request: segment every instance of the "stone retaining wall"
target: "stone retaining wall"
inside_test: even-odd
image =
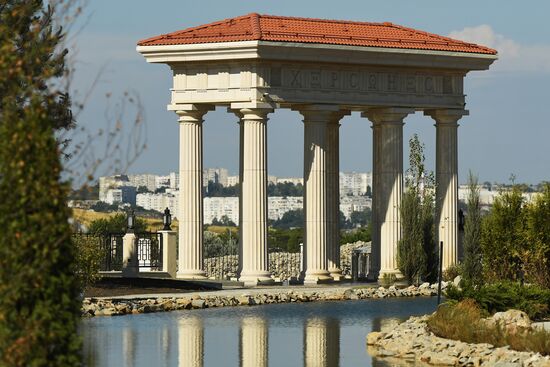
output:
[[[472,344],[438,337],[428,330],[427,323],[428,315],[420,317],[413,317],[391,329],[384,332],[373,332],[367,335],[367,344],[371,354],[393,360],[397,364],[396,359],[401,359],[403,365],[406,360],[411,363],[454,366],[490,366],[513,367],[550,367],[550,357],[544,357],[537,353],[521,352],[511,350],[507,347],[496,348],[489,344]]]
[[[437,285],[429,285],[425,283],[419,287],[413,286],[401,289],[392,286],[388,288],[341,288],[336,290],[328,288],[308,291],[278,289],[274,288],[254,292],[231,295],[218,295],[214,292],[206,295],[182,295],[181,297],[136,299],[103,299],[87,298],[83,300],[82,315],[86,317],[97,316],[108,316],[177,310],[199,309],[204,308],[238,306],[247,306],[267,304],[301,302],[328,301],[354,300],[375,298],[400,297],[433,296],[437,294]]]

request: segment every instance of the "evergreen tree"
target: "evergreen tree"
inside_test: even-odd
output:
[[[482,220],[482,234],[481,239],[483,258],[484,277],[488,280],[492,281],[505,280],[517,280],[522,268],[522,252],[526,248],[525,229],[525,220],[524,201],[521,190],[515,184],[512,189],[508,191],[503,191],[499,196],[495,198],[491,212]]]
[[[437,256],[434,238],[434,199],[433,195],[434,189],[434,180],[433,173],[426,172],[425,165],[424,146],[419,140],[416,133],[409,141],[410,151],[410,166],[407,172],[406,189],[400,206],[402,229],[402,239],[398,242],[397,255],[398,267],[403,275],[410,283],[417,282],[421,279],[431,280],[435,277],[437,270]]]
[[[69,187],[61,182],[60,148],[54,131],[72,124],[69,96],[56,90],[65,72],[65,51],[58,49],[64,33],[53,24],[54,10],[38,0],[20,1],[2,1],[0,8],[0,225],[2,231],[0,238],[0,366],[80,366],[80,342],[77,336],[77,327],[80,315],[79,284],[74,275],[74,250],[71,240],[71,229],[68,223],[69,212],[66,203]]]
[[[478,184],[478,179],[470,170],[468,181],[467,215],[465,219],[464,228],[464,237],[463,241],[464,247],[463,275],[465,281],[475,285],[481,285],[483,281],[482,256],[481,245],[481,217],[480,194]]]

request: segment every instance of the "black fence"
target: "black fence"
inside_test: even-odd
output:
[[[163,263],[162,242],[162,234],[157,232],[143,232],[141,233],[136,233],[136,245],[138,265],[139,268],[149,268],[150,271],[158,271],[162,270]]]
[[[78,233],[72,235],[73,242],[76,246],[80,247],[80,251],[100,251],[100,262],[99,271],[121,271],[123,264],[123,238],[126,233],[93,234]],[[161,271],[163,266],[162,241],[162,234],[155,232],[144,232],[142,233],[136,233],[136,249],[137,253],[138,267],[143,268],[149,268],[150,271]]]

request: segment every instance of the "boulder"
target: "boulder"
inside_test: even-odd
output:
[[[498,312],[493,315],[489,322],[490,323],[497,323],[504,327],[507,331],[511,333],[515,333],[531,329],[532,323],[529,317],[525,312],[518,310],[511,309],[504,312]]]

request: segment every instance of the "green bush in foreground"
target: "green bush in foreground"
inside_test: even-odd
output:
[[[0,7],[0,227],[2,231],[0,238],[0,366],[47,366],[81,366],[80,348],[81,344],[77,332],[80,315],[79,285],[75,275],[75,256],[68,219],[69,213],[66,203],[69,187],[61,181],[61,166],[59,145],[56,139],[56,130],[72,125],[69,96],[55,89],[65,72],[65,52],[59,47],[64,33],[54,24],[54,9],[38,0],[34,1],[2,1]]]
[[[512,349],[522,351],[538,352],[544,355],[550,355],[550,332],[540,329],[512,333],[504,329],[501,325],[497,325],[482,322],[482,318],[487,316],[487,312],[481,309],[477,303],[471,299],[466,299],[456,304],[443,304],[438,309],[428,320],[428,328],[436,335],[445,338],[463,341],[469,343],[488,343],[498,347],[508,346]]]
[[[513,282],[499,282],[476,287],[465,285],[461,290],[451,285],[446,291],[447,299],[455,301],[462,301],[466,299],[473,299],[484,310],[490,313],[505,311],[509,309],[517,309],[526,312],[530,318],[535,319],[545,318],[550,316],[550,290],[534,285],[523,285]]]

